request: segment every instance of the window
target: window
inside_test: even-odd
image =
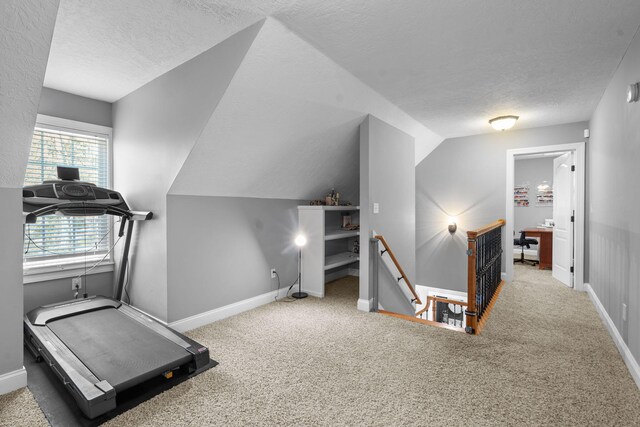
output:
[[[81,181],[91,182],[101,187],[110,187],[110,133],[108,128],[99,129],[104,133],[87,131],[87,129],[102,128],[58,119],[44,121],[40,115],[33,134],[24,185],[39,184],[48,180],[58,180],[56,166],[61,165],[78,167]],[[51,215],[38,218],[37,224],[26,224],[24,236],[24,264],[25,270],[36,267],[54,266],[58,270],[77,262],[101,260],[108,253],[112,243],[111,229],[113,219],[109,216],[66,217]],[[51,122],[75,125],[79,129],[52,125]]]

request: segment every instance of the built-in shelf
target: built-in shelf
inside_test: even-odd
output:
[[[298,232],[306,235],[307,243],[302,249],[301,266],[301,275],[302,290],[310,295],[323,298],[325,294],[325,283],[350,274],[358,274],[359,254],[352,251],[359,249],[360,237],[360,230],[344,230],[345,220],[353,224],[360,224],[359,206],[318,206],[304,205],[298,207]]]
[[[325,236],[325,240],[334,240],[347,238],[359,236],[359,230],[350,230],[334,229],[332,230],[326,230]]]
[[[333,255],[326,256],[324,269],[327,270],[350,264],[359,261],[359,255],[352,252],[344,252]]]
[[[299,211],[300,210],[313,210],[336,211],[352,211],[359,210],[360,206],[331,206],[319,205],[315,206],[309,205],[307,206],[298,206]]]

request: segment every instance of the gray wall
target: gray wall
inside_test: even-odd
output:
[[[45,72],[59,0],[9,0],[0,2],[0,78],[0,201],[0,296],[0,375],[22,369],[23,365],[22,323],[23,305],[22,264],[22,219],[21,192],[29,149],[37,112],[37,107]]]
[[[100,101],[48,88],[43,88],[41,94],[38,110],[39,115],[40,114],[104,126],[108,127],[112,127],[112,104],[108,102]]]
[[[46,304],[50,304],[72,299],[75,293],[71,289],[71,278],[63,278],[54,280],[25,284],[24,287],[24,314],[33,309]],[[87,279],[83,279],[83,289],[81,293],[87,290],[90,295],[99,295],[112,296],[113,292],[113,278],[114,276],[112,272],[105,272],[107,273],[90,274]]]
[[[121,191],[131,207],[137,210],[150,210],[154,212],[154,219],[138,225],[132,248],[131,279],[131,298],[137,307],[163,320],[167,320],[167,194],[172,183],[227,87],[259,28],[254,25],[228,39],[211,49],[163,75],[115,103],[113,108],[114,130],[114,187]]]
[[[461,291],[466,291],[467,270],[466,247],[466,232],[505,216],[506,170],[506,150],[519,148],[578,142],[584,141],[583,130],[588,127],[587,121],[569,124],[539,128],[498,132],[475,136],[447,139],[416,167],[416,246],[417,282],[421,285]],[[458,230],[454,235],[450,235],[447,229],[448,216],[457,216]]]
[[[292,200],[171,195],[167,196],[168,231],[168,322],[179,320],[277,289],[277,281],[270,278],[270,269],[275,268],[280,276],[282,287],[289,286],[297,278],[297,250],[293,243],[298,226],[297,206],[303,202]]]
[[[636,35],[591,119],[591,137],[589,143],[588,168],[589,198],[587,204],[589,215],[589,282],[636,359],[640,361],[640,262],[640,201],[638,187],[640,180],[640,103],[627,104],[626,99],[626,86],[640,80],[640,35]],[[622,319],[622,303],[628,304],[628,321]]]
[[[369,115],[361,124],[360,145],[360,188],[361,218],[361,262],[371,263],[374,254],[370,254],[368,240],[374,231],[384,236],[411,282],[415,284],[415,197],[414,138],[398,129],[389,125],[373,116]],[[390,275],[385,262],[379,262],[380,271],[378,276],[379,300],[385,309],[402,313],[414,313],[413,309],[406,299],[399,298],[398,284],[395,278],[396,272],[392,267]],[[360,265],[360,299],[369,300],[369,276],[370,272],[369,265]],[[379,214],[373,214],[373,203],[379,203]]]
[[[22,273],[22,210],[21,189],[0,187],[0,200],[2,200],[2,207],[0,211],[0,235],[2,239],[0,246],[0,275],[1,279],[0,318],[0,375],[22,368],[22,326],[23,304]]]
[[[525,207],[514,207],[514,231],[517,233],[521,230],[528,227],[533,227],[543,223],[545,219],[553,217],[553,206],[536,206],[537,185],[546,180],[551,186],[553,183],[553,157],[516,160],[514,173],[515,177],[515,185],[519,185],[525,183],[529,183],[529,206]]]

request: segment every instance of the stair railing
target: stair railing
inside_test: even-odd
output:
[[[379,255],[383,256],[386,252],[388,254],[396,268],[400,274],[400,277],[397,278],[397,282],[404,281],[407,286],[413,297],[412,302],[417,302],[415,303],[421,306],[422,302],[410,281],[398,261],[395,255],[382,235],[375,235],[374,238],[381,242],[384,248]]]
[[[504,282],[501,277],[502,265],[502,232],[505,222],[502,218],[477,230],[467,232],[468,247],[467,251],[468,259],[467,308],[465,312],[466,320],[466,332],[473,334],[479,334],[483,327],[496,301]]]

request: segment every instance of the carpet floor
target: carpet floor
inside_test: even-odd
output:
[[[301,301],[273,303],[192,331],[189,335],[207,346],[220,365],[132,409],[107,423],[111,426],[262,425],[540,425],[640,425],[640,393],[587,295],[570,290],[552,279],[549,273],[524,266],[515,266],[516,281],[505,286],[481,336],[474,336],[356,310],[357,279],[345,278],[327,285],[325,300],[310,298]],[[1,399],[0,410],[16,417],[11,425],[36,425],[33,405]],[[18,398],[28,398],[26,390]]]

